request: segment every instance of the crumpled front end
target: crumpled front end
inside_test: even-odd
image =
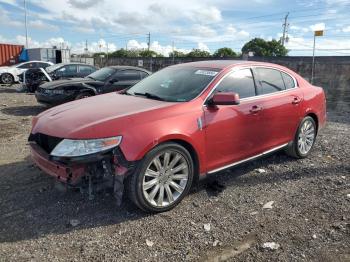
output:
[[[116,147],[106,152],[101,152],[84,156],[72,157],[57,157],[50,154],[53,150],[63,139],[39,133],[29,135],[31,136],[28,139],[32,158],[35,164],[43,171],[50,176],[55,177],[57,181],[66,185],[66,188],[79,188],[81,192],[89,195],[89,199],[93,199],[95,194],[101,190],[112,189],[118,205],[121,204],[124,186],[124,179],[129,173],[133,171],[136,163],[127,161],[119,147]]]

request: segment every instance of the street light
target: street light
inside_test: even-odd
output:
[[[26,44],[26,48],[28,48],[28,38],[27,23],[27,11],[26,4],[26,0],[24,0],[24,6],[25,22],[25,30]]]

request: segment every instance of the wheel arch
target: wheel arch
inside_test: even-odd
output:
[[[172,140],[163,141],[162,144],[164,143],[171,142],[179,144],[185,148],[190,154],[193,161],[194,169],[194,178],[193,182],[195,183],[198,181],[200,173],[200,163],[198,154],[196,150],[193,146],[192,144],[187,141],[180,139],[170,139]]]
[[[141,159],[150,151],[154,148],[160,145],[167,143],[176,143],[184,147],[190,154],[193,161],[194,167],[194,182],[199,179],[200,173],[201,164],[200,164],[203,157],[201,157],[197,147],[193,143],[190,138],[182,134],[175,134],[173,135],[168,135],[161,138],[156,141],[155,141],[144,148],[138,155],[135,159]]]
[[[318,117],[316,113],[312,112],[308,112],[305,116],[305,117],[309,116],[310,117],[315,121],[316,127],[316,134],[318,133],[319,123]]]

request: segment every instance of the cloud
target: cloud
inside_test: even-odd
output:
[[[103,2],[103,0],[99,1],[95,0],[68,0],[68,3],[72,6],[76,8],[85,9],[92,7]]]
[[[191,19],[198,22],[205,23],[203,24],[209,23],[220,22],[222,19],[221,11],[217,8],[213,6],[209,7],[203,8],[199,8],[189,13]]]
[[[316,55],[350,55],[350,52],[347,50],[338,50],[341,49],[348,49],[350,45],[350,39],[345,39],[347,40],[340,41],[336,39],[329,39],[321,37],[317,39],[316,46]],[[294,37],[293,35],[289,35],[289,40],[286,44],[287,49],[291,50],[291,54],[296,55],[312,55],[313,42],[313,38]]]
[[[343,27],[342,31],[348,33],[346,32],[350,32],[350,26],[348,26],[344,28]]]
[[[95,29],[91,27],[86,27],[76,26],[72,28],[75,32],[87,34],[91,34],[95,33]]]
[[[2,28],[2,26],[9,27],[23,27],[24,23],[10,18],[9,16],[9,12],[4,10],[5,9],[0,8],[0,24]]]
[[[326,26],[325,27],[325,23],[321,22],[323,23],[318,23],[310,26],[308,27],[312,30],[310,31],[325,30]]]
[[[196,25],[193,25],[191,30],[191,34],[197,36],[209,38],[207,37],[213,37],[217,34],[215,30],[208,26],[195,24]]]
[[[30,28],[39,29],[37,30],[42,30],[57,31],[55,32],[59,31],[59,27],[48,23],[41,20],[33,20],[28,22],[28,27]]]
[[[207,45],[201,42],[199,44],[198,42],[198,47],[197,48],[204,51],[210,52],[210,50]]]

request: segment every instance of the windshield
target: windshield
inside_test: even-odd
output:
[[[54,64],[56,65],[52,65],[48,67],[44,70],[46,70],[46,72],[50,73],[54,71],[63,65],[61,64]]]
[[[142,95],[151,99],[158,98],[156,99],[172,102],[184,102],[189,101],[198,96],[217,74],[221,70],[214,68],[197,68],[186,66],[182,67],[174,67],[166,68],[149,76],[129,89],[126,94],[133,95]]]
[[[105,67],[87,76],[87,78],[91,78],[95,80],[102,81],[104,81],[108,78],[115,73],[115,69],[109,67]]]

